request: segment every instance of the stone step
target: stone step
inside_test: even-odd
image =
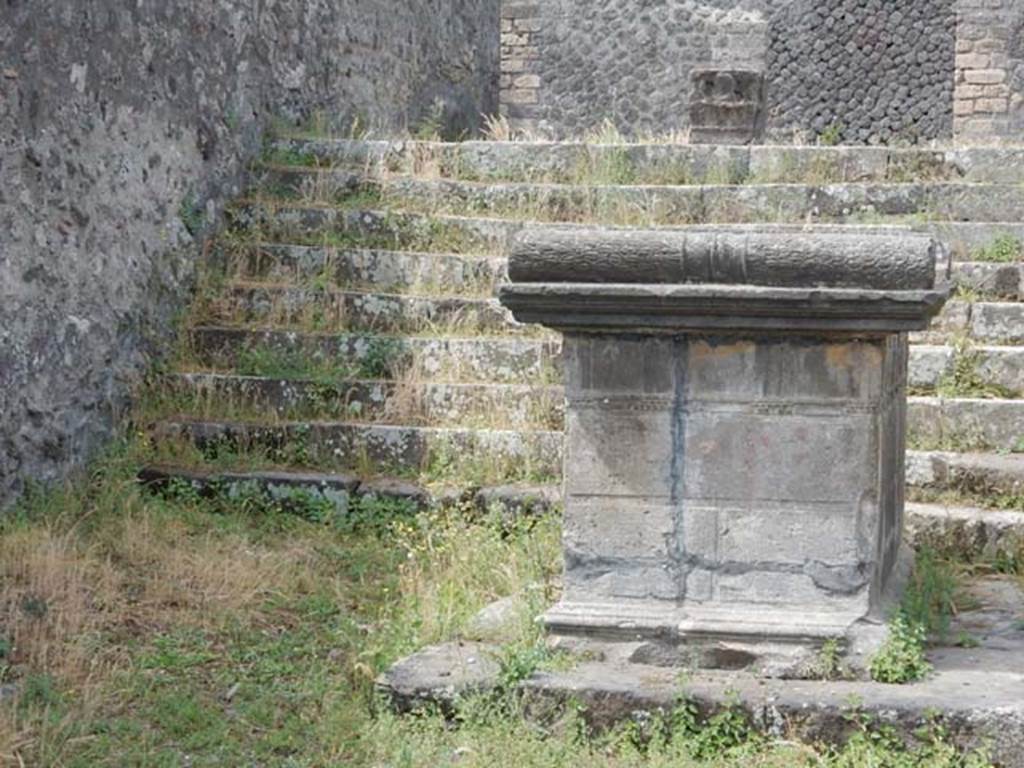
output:
[[[433,476],[450,475],[468,482],[481,477],[499,483],[560,476],[561,470],[562,432],[536,430],[484,430],[361,424],[341,421],[254,421],[202,420],[182,418],[158,422],[152,429],[153,440],[169,444],[184,441],[194,446],[209,460],[224,460],[239,456],[248,464],[252,454],[283,466],[338,470],[372,467],[376,473],[404,475],[413,472]]]
[[[975,386],[991,388],[995,391],[1018,395],[1024,394],[1024,348],[1009,346],[980,346],[958,351],[953,346],[920,344],[910,346],[909,385],[914,390],[934,390],[950,380],[957,368],[965,369]]]
[[[513,335],[550,336],[543,328],[516,323],[509,311],[495,299],[477,299],[458,296],[421,296],[336,290],[287,285],[236,282],[227,286],[212,308],[213,319],[220,323],[251,323],[293,327],[322,332],[356,331],[361,332],[423,334],[441,336],[497,333]]]
[[[274,244],[257,244],[248,249],[236,263],[235,274],[241,279],[310,284],[316,282],[345,287],[372,287],[385,292],[454,293],[471,296],[493,295],[498,284],[507,277],[507,259],[501,256],[486,256],[363,249],[350,249]],[[1020,300],[1024,281],[1024,265],[986,262],[955,262],[951,277],[956,285],[984,297]]]
[[[252,329],[208,326],[191,329],[190,338],[194,353],[201,364],[236,371],[245,357],[250,362],[246,372],[275,375],[281,367],[298,371],[297,377],[308,375],[306,369],[327,365],[345,369],[346,374],[372,378],[393,378],[412,368],[431,381],[545,384],[560,380],[560,341],[507,337],[435,338],[356,334],[331,334],[303,333],[271,329]]]
[[[979,343],[993,345],[1015,345],[1024,343],[1024,304],[1017,302],[990,302],[982,301],[970,303],[962,300],[949,301],[933,322],[929,331],[910,336],[914,342],[933,343],[957,337],[967,337]]]
[[[689,225],[708,223],[794,222],[879,223],[884,217],[944,221],[1018,220],[1024,207],[1024,185],[944,184],[855,184],[817,185],[791,184],[738,186],[583,186],[519,183],[489,183],[407,178],[392,178],[382,184],[382,198],[390,204],[434,214],[472,213],[553,221],[586,222],[628,226]],[[308,173],[296,169],[291,175],[299,176]]]
[[[309,376],[307,369],[327,364],[344,369],[338,376],[386,377],[413,368],[431,381],[551,384],[561,382],[560,341],[503,337],[443,338],[407,337],[365,334],[326,334],[267,329],[203,326],[191,330],[190,337],[194,353],[202,364],[224,370],[238,370],[243,357],[255,358],[256,367],[248,366],[247,373],[278,375],[281,368],[298,369],[297,377]],[[1024,393],[1024,348],[991,346],[970,349],[970,367],[977,385],[1011,393]],[[909,385],[917,391],[933,391],[952,375],[957,363],[957,350],[950,346],[914,345],[910,349]]]
[[[504,514],[519,516],[547,512],[561,504],[561,484],[500,486],[477,489],[443,488],[438,492],[406,480],[394,478],[362,478],[352,474],[331,474],[275,470],[240,472],[229,472],[170,466],[147,466],[139,472],[139,481],[150,489],[167,489],[173,481],[186,483],[200,494],[226,493],[230,497],[256,492],[286,505],[306,497],[330,502],[341,517],[348,512],[353,498],[367,496],[409,502],[419,509],[431,508],[455,499],[464,503],[468,500],[481,514],[499,507]],[[1006,511],[935,504],[907,503],[905,511],[907,541],[914,547],[928,546],[948,556],[967,562],[991,562],[1002,556],[1017,552],[1024,543],[1024,511]]]
[[[175,407],[192,417],[213,418],[239,414],[253,416],[273,413],[279,418],[294,420],[305,418],[332,419],[406,426],[459,426],[469,428],[562,430],[564,417],[564,396],[562,388],[557,386],[521,384],[462,384],[425,382],[412,375],[395,381],[346,379],[335,381],[205,373],[178,373],[164,377],[164,385]]]
[[[319,245],[342,248],[431,251],[496,255],[507,251],[512,238],[524,228],[538,223],[527,218],[517,219],[482,216],[431,214],[407,210],[306,204],[293,201],[251,200],[237,204],[228,214],[235,228],[255,231],[265,239],[281,243]],[[930,233],[949,245],[956,260],[991,260],[994,243],[1005,242],[1010,245],[1008,256],[1000,248],[998,259],[1019,262],[1021,257],[1015,254],[1017,244],[1024,241],[1024,222],[990,220],[970,222],[887,219],[879,216],[876,224],[858,224],[812,223],[816,231],[861,232],[866,234],[910,230]],[[808,223],[782,223],[767,221],[758,223],[701,224],[693,227],[703,231],[747,229],[753,231],[802,230]],[[562,221],[564,227],[585,226]],[[691,226],[672,226],[667,229],[687,229]]]
[[[425,296],[381,293],[367,289],[350,291],[298,285],[233,281],[227,285],[217,300],[210,304],[206,317],[219,324],[259,324],[322,332],[356,332],[403,333],[440,336],[486,334],[545,336],[552,335],[540,327],[518,323],[496,298],[468,298],[458,295]],[[1024,303],[952,300],[945,305],[928,330],[910,336],[915,343],[936,344],[967,337],[978,344],[1013,345],[1024,343]]]
[[[427,173],[472,179],[574,181],[587,178],[612,178],[652,182],[705,183],[709,180],[734,183],[799,181],[832,182],[963,180],[977,182],[1018,183],[1023,180],[1024,149],[975,147],[955,149],[898,148],[894,147],[736,146],[641,143],[637,144],[549,143],[472,141],[457,143],[279,138],[271,144],[268,160],[280,163],[325,167],[341,165],[363,170],[406,173]]]
[[[271,413],[283,419],[328,418],[371,423],[411,426],[457,426],[470,428],[562,430],[564,422],[564,391],[557,385],[460,384],[425,381],[414,372],[397,380],[319,379],[296,379],[228,374],[186,372],[165,376],[164,383],[175,407],[193,417],[211,418],[239,414],[251,417]],[[1024,452],[1024,400],[911,397],[908,410],[908,436],[913,445],[935,449],[988,449]]]
[[[495,287],[506,275],[507,259],[495,256],[487,257],[442,253],[361,249],[348,249],[272,244],[258,244],[249,249],[237,263],[235,273],[240,279],[309,284],[318,281],[344,287],[372,286],[386,292],[440,293],[445,292],[469,296],[493,295]],[[1008,281],[979,269],[978,277],[972,279],[981,286],[1008,286]]]
[[[916,547],[927,546],[945,556],[968,562],[993,562],[1002,557],[1017,555],[1024,547],[1024,511],[1007,511],[933,504],[908,503],[905,516],[907,539]]]
[[[1024,400],[921,397],[910,398],[908,412],[908,437],[911,443],[919,447],[956,450],[992,450],[1024,452]]]
[[[149,490],[166,492],[183,483],[202,496],[211,497],[221,494],[231,498],[256,494],[298,514],[308,513],[309,501],[326,502],[337,518],[344,519],[358,500],[383,499],[406,504],[412,509],[426,510],[454,503],[464,512],[469,508],[480,514],[499,513],[505,519],[548,513],[562,503],[560,485],[526,485],[522,484],[476,487],[442,486],[434,489],[403,478],[385,477],[362,477],[346,474],[266,470],[243,472],[227,472],[201,468],[151,464],[138,472],[138,481]]]
[[[950,491],[982,498],[995,496],[1021,498],[1024,509],[1024,454],[1003,455],[988,453],[961,453],[934,451],[907,451],[907,482],[909,486],[930,491]]]
[[[998,263],[974,261],[954,262],[952,272],[952,280],[960,289],[975,292],[983,297],[987,297],[1018,301],[1024,298],[1024,264],[1016,263]]]

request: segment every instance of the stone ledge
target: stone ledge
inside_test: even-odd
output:
[[[550,283],[522,283],[501,286],[500,299],[520,323],[537,323],[558,329],[597,332],[612,329],[659,334],[697,330],[764,332],[894,333],[925,330],[948,296],[948,290],[920,291],[884,291],[720,285],[646,285]]]

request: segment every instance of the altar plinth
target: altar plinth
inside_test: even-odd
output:
[[[770,233],[718,230],[601,230],[543,227],[525,231],[514,244],[501,300],[521,322],[538,323],[563,332],[567,408],[565,466],[564,593],[544,619],[553,637],[646,663],[751,669],[767,675],[799,675],[824,641],[833,638],[855,663],[881,641],[886,611],[899,597],[909,562],[902,544],[908,331],[923,330],[948,297],[949,256],[938,242],[910,231],[878,235],[779,230]]]

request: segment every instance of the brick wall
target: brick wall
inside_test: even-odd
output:
[[[1024,129],[1024,4],[1019,0],[958,0],[958,28],[956,48],[956,79],[954,99],[954,123],[956,136],[962,140],[999,139],[1021,140]]]
[[[518,129],[532,133],[538,131],[540,114],[539,99],[541,80],[538,67],[543,25],[540,6],[535,3],[504,2],[502,7],[501,30],[501,71],[500,94],[501,113]]]

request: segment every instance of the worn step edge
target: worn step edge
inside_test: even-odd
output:
[[[348,512],[351,499],[370,497],[409,503],[419,511],[452,504],[469,505],[479,513],[497,512],[510,519],[522,516],[546,514],[561,505],[559,486],[514,485],[429,488],[401,478],[383,477],[360,477],[350,474],[327,474],[281,470],[249,472],[219,472],[163,465],[153,465],[141,468],[136,477],[144,487],[154,490],[171,490],[174,483],[183,483],[201,495],[209,497],[224,493],[230,498],[249,492],[257,492],[267,499],[286,502],[304,494],[333,504],[337,514],[342,517]]]
[[[1005,455],[989,453],[961,453],[937,451],[907,451],[907,484],[916,488],[954,490],[980,495],[999,494],[1024,496],[1024,454]]]
[[[231,368],[244,350],[265,349],[288,355],[310,355],[315,360],[331,360],[355,367],[372,364],[389,372],[414,368],[431,380],[465,381],[488,381],[511,383],[552,381],[559,367],[561,345],[559,340],[505,336],[439,337],[392,336],[377,334],[320,334],[268,328],[246,328],[219,326],[201,326],[190,330],[191,342],[202,363]]]
[[[324,205],[297,204],[293,201],[249,201],[240,203],[232,214],[236,223],[245,227],[260,221],[267,225],[276,222],[278,228],[271,227],[271,238],[274,242],[303,244],[294,240],[295,232],[282,232],[281,221],[302,232],[322,234],[324,229],[399,238],[400,234],[427,228],[433,222],[476,239],[474,245],[458,249],[460,253],[478,252],[493,254],[505,251],[516,234],[524,228],[550,222],[479,215],[427,214],[410,210],[360,207],[352,208]],[[971,222],[902,222],[898,220],[882,224],[860,224],[817,222],[810,225],[815,231],[864,232],[920,231],[929,233],[950,244],[956,260],[971,260],[978,250],[987,246],[998,236],[1009,236],[1024,241],[1024,222],[1012,219],[1006,221],[990,220]],[[767,222],[678,225],[655,225],[653,229],[684,230],[746,229],[760,231],[803,229],[809,225],[803,221],[790,223]],[[571,222],[554,222],[566,228],[590,226]],[[416,249],[399,243],[388,247]]]
[[[253,411],[274,412],[280,416],[297,413],[342,414],[372,423],[405,425],[482,423],[485,418],[511,429],[544,425],[551,430],[562,429],[564,389],[560,386],[469,382],[440,383],[427,381],[348,378],[329,380],[196,372],[182,372],[162,377],[168,391],[189,396],[207,414],[241,405]],[[997,448],[1011,449],[1024,444],[1024,400],[930,397],[910,397],[908,431],[912,440],[940,442],[947,439],[973,439]]]
[[[507,276],[507,257],[495,256],[372,249],[341,249],[261,243],[254,245],[237,274],[241,280],[274,280],[308,281],[329,276],[337,287],[360,286],[399,287],[421,295],[444,295],[444,287],[450,292],[468,289],[476,293],[491,291]],[[954,262],[951,277],[955,285],[975,291],[982,296],[1017,301],[1021,299],[1024,265],[1017,263],[981,262]]]
[[[792,173],[842,173],[844,178],[905,178],[916,173],[934,177],[1012,183],[1021,181],[1020,167],[1024,166],[1024,150],[1015,148],[963,147],[930,148],[794,145],[733,146],[667,143],[602,144],[579,142],[526,142],[470,141],[457,143],[398,140],[394,141],[281,136],[271,144],[272,151],[328,162],[362,165],[381,163],[390,169],[429,164],[437,172],[461,171],[482,176],[496,176],[531,168],[547,172],[572,173],[583,160],[598,164],[625,158],[633,168],[682,166],[695,176],[722,171],[738,178],[780,178]]]
[[[911,442],[919,443],[973,445],[990,450],[1024,451],[1024,400],[1020,399],[949,397],[911,397],[908,403],[908,435]]]
[[[227,326],[198,326],[189,331],[192,342],[204,362],[230,368],[242,350],[266,348],[289,354],[308,354],[317,359],[329,359],[357,365],[373,351],[386,347],[395,347],[396,366],[407,368],[416,357],[424,375],[454,381],[461,375],[464,381],[520,382],[540,379],[551,382],[560,378],[560,340],[523,338],[503,336],[443,337],[436,338],[360,333],[329,334],[266,328]],[[983,383],[1011,391],[1020,388],[1024,379],[1024,347],[977,346],[971,350],[979,377]],[[914,344],[910,350],[909,385],[919,389],[933,389],[952,372],[956,358],[956,348],[946,345]]]
[[[551,332],[536,326],[522,324],[514,320],[511,313],[495,298],[467,297],[452,293],[436,295],[418,295],[386,292],[369,289],[358,290],[312,287],[282,283],[229,280],[216,305],[226,315],[216,319],[220,322],[278,323],[284,325],[299,321],[314,311],[329,325],[338,329],[417,333],[437,325],[464,324],[467,331],[552,336]],[[945,305],[928,330],[912,335],[914,340],[933,340],[965,335],[979,342],[1024,343],[1024,304],[1013,302],[951,300]]]
[[[222,445],[229,449],[258,448],[290,462],[348,468],[368,461],[381,468],[422,469],[439,457],[450,463],[466,462],[499,466],[503,476],[509,471],[550,476],[561,473],[562,433],[542,430],[498,430],[363,424],[340,421],[283,421],[278,423],[179,418],[159,421],[150,430],[155,441],[185,439],[201,450],[215,450]]]
[[[361,286],[395,287],[403,292],[437,294],[442,286],[453,290],[492,294],[496,285],[504,278],[507,270],[507,259],[497,256],[374,249],[345,249],[265,243],[257,243],[250,248],[242,262],[235,267],[235,274],[243,280],[273,280],[309,281],[329,278],[336,287]],[[995,280],[979,269],[976,282]]]
[[[512,217],[528,212],[543,219],[579,221],[605,220],[613,223],[618,215],[628,224],[638,219],[646,224],[692,224],[711,221],[722,222],[804,222],[809,218],[833,222],[856,223],[865,216],[924,216],[931,220],[978,221],[990,218],[1013,220],[1024,207],[1024,188],[1019,185],[953,184],[840,184],[833,185],[779,184],[755,186],[711,185],[691,187],[655,185],[592,185],[482,182],[406,179],[390,179],[382,184],[381,196],[385,203],[428,212],[449,213],[469,211]]]
[[[992,562],[1002,555],[1024,554],[1024,511],[1005,511],[933,504],[907,503],[905,519],[907,539],[916,546],[929,546],[946,555],[970,562]]]
[[[524,325],[514,320],[511,313],[494,298],[469,298],[457,295],[416,295],[363,290],[325,289],[274,283],[232,282],[221,293],[212,319],[221,323],[267,323],[285,326],[312,323],[323,329],[358,331],[450,335],[454,333],[495,333],[549,337],[553,333],[538,326]]]
[[[183,372],[164,376],[162,382],[167,392],[185,396],[205,415],[230,413],[239,406],[244,410],[265,414],[269,411],[283,417],[300,413],[339,415],[362,422],[408,426],[438,425],[467,427],[486,425],[491,428],[560,430],[564,414],[563,388],[541,385],[458,382],[444,383],[413,379],[395,380],[346,378],[335,380],[267,377],[231,374]]]
[[[967,301],[955,299],[947,303],[927,331],[911,334],[911,341],[918,343],[949,339],[962,336],[990,345],[1011,345],[1024,343],[1024,304],[1013,301]]]

